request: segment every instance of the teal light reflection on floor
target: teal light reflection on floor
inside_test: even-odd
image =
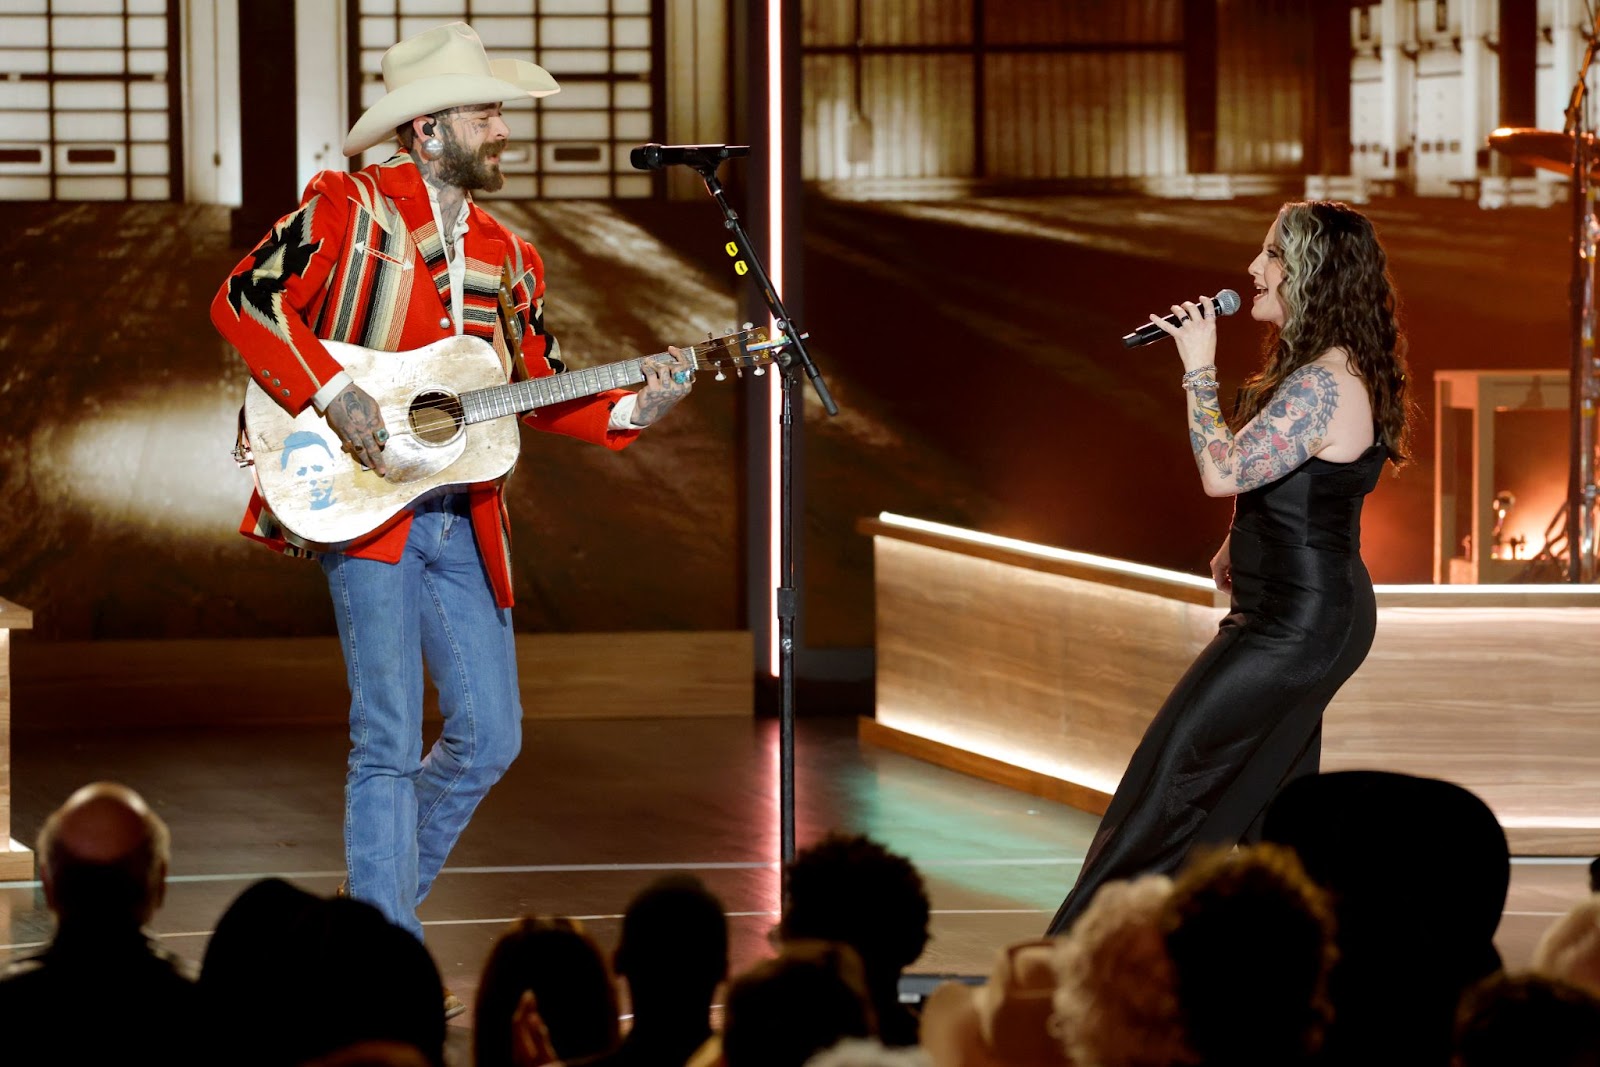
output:
[[[1078,869],[1099,817],[953,772],[934,769],[903,756],[867,752],[868,766],[847,774],[843,783],[854,828],[913,860],[933,889],[940,884],[961,890],[959,907],[1055,909],[1077,875]],[[908,773],[902,763],[915,765],[923,773]]]

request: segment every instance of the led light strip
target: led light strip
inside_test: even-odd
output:
[[[1142,577],[1159,579],[1202,589],[1213,589],[1215,584],[1210,579],[1117,559],[1057,548],[885,512],[877,517],[886,525],[933,534],[968,543],[1000,548],[1039,558],[1094,566],[1103,569]]]
[[[784,287],[784,228],[783,195],[784,185],[783,0],[767,0],[768,142],[769,175],[768,194],[769,272],[774,292],[782,294]],[[779,626],[777,618],[777,589],[782,577],[781,532],[781,371],[775,370],[768,378],[768,410],[769,582],[769,672],[776,678],[779,670]],[[777,320],[769,320],[769,332],[776,336]]]

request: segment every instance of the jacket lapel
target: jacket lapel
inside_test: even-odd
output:
[[[408,153],[401,151],[384,167],[380,177],[380,188],[396,205],[439,295],[442,307],[447,308],[451,305],[448,268],[441,236],[436,225],[426,187],[420,174]]]
[[[440,298],[442,308],[451,308],[449,266],[424,181],[408,153],[400,152],[382,167],[379,180],[382,192],[395,203]],[[471,201],[463,246],[466,263],[462,308],[463,332],[492,341],[495,335],[498,296],[505,245],[497,236],[493,219]]]
[[[463,244],[466,261],[462,315],[466,332],[492,341],[498,319],[500,282],[503,270],[504,242],[492,235],[493,222],[487,214],[473,203],[470,209],[468,228]]]

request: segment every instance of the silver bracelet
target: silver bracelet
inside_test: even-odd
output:
[[[1218,383],[1215,364],[1211,364],[1196,368],[1186,372],[1182,377],[1182,388],[1187,389],[1199,387],[1216,387]]]

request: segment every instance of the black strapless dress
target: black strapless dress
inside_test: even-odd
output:
[[[1279,481],[1239,495],[1231,533],[1232,602],[1216,636],[1182,677],[1145,732],[1089,848],[1079,878],[1050,925],[1052,935],[1066,930],[1104,882],[1177,870],[1194,847],[1227,846],[1250,839],[1265,808],[1286,782],[1319,768],[1322,713],[1336,692],[1364,661],[1375,632],[1375,603],[1370,579],[1360,556],[1359,526],[1363,499],[1376,485],[1388,454],[1380,441],[1351,463],[1330,463],[1314,457]]]

